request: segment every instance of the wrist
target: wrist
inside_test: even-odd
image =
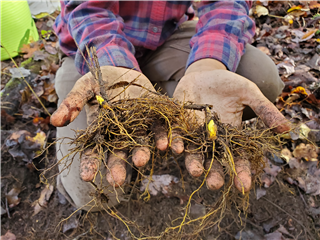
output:
[[[227,70],[226,66],[222,63],[219,61],[215,59],[205,58],[207,59],[202,59],[195,62],[190,65],[187,69],[185,73],[185,75],[190,73],[193,72],[211,71],[214,70]]]

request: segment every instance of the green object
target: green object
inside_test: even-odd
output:
[[[22,1],[6,1],[0,0],[1,8],[1,45],[3,46],[1,49],[1,61],[9,58],[17,56],[22,46],[29,43],[33,41],[38,41],[39,37],[34,21],[31,15],[28,3],[26,0]],[[6,50],[3,48],[5,46]],[[8,55],[7,50],[9,53]]]

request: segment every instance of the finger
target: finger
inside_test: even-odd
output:
[[[122,185],[125,181],[126,177],[126,163],[125,161],[127,157],[127,153],[126,152],[117,150],[109,156],[107,165],[108,165],[107,173],[106,177],[109,184],[115,187],[118,187]]]
[[[96,92],[97,84],[90,78],[91,74],[86,74],[77,81],[73,88],[54,113],[51,117],[51,124],[57,127],[60,127],[68,125],[71,122],[78,116],[81,111],[83,107],[87,102],[89,100],[94,97],[94,92]]]
[[[252,181],[251,176],[250,163],[248,160],[239,158],[235,160],[235,169],[237,174],[234,178],[234,182],[237,189],[241,192],[247,192],[250,190]]]
[[[81,163],[80,164],[80,175],[83,181],[89,182],[93,180],[98,170],[99,164],[99,155],[91,149],[86,149],[82,154],[80,158]]]
[[[185,163],[187,171],[194,177],[200,177],[204,170],[203,164],[204,160],[202,153],[196,153],[193,151],[191,152],[186,152],[185,157]],[[196,147],[192,146],[187,150],[195,150],[195,148]]]
[[[173,152],[173,153],[177,154],[181,154],[184,150],[184,144],[183,140],[178,132],[177,128],[172,130],[172,135],[171,148]]]
[[[157,122],[156,122],[152,128],[153,133],[154,131],[154,136],[157,149],[162,150],[160,151],[165,151],[168,147],[168,136],[165,128],[161,123]]]
[[[273,128],[274,131],[278,133],[288,132],[291,128],[290,122],[283,116],[273,103],[272,103],[259,91],[260,93],[258,97],[250,101],[249,105],[252,109],[263,121],[269,128]]]
[[[137,167],[141,167],[143,166],[149,161],[150,157],[150,151],[148,147],[135,147],[132,153],[132,160],[135,166]]]
[[[221,188],[224,184],[224,174],[222,165],[217,161],[215,160],[213,160],[212,166],[208,174],[206,179],[207,187],[211,190],[217,190]],[[211,160],[212,159],[208,159],[205,163],[205,169],[208,170],[210,166]]]

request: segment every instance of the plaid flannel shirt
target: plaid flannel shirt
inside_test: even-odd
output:
[[[86,56],[85,45],[96,47],[100,66],[109,65],[130,68],[140,69],[136,60],[146,49],[155,50],[167,40],[181,23],[187,20],[186,13],[192,1],[66,1],[61,3],[61,12],[55,21],[54,29],[59,37],[60,48],[66,55],[74,57],[77,69],[82,74],[90,72],[74,41],[78,43],[80,49]],[[255,25],[248,15],[251,1],[237,1],[226,0],[222,1],[203,1],[199,2],[198,14],[199,20],[196,27],[196,33],[190,40],[191,50],[186,68],[192,63],[203,58],[212,58],[220,61],[231,71],[235,71],[244,52],[245,44],[249,42],[255,33]]]

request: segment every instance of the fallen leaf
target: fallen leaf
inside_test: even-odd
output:
[[[257,5],[255,8],[254,12],[258,17],[267,15],[269,14],[269,10],[265,7],[260,5]]]
[[[50,66],[50,72],[54,74],[55,74],[57,70],[58,70],[60,66],[56,64],[53,62]]]
[[[308,118],[311,120],[315,115],[315,112],[310,109],[306,108],[301,108],[301,112]]]
[[[262,197],[266,195],[266,189],[262,188],[258,188],[256,191],[256,199],[258,200]]]
[[[270,51],[267,47],[263,46],[258,46],[257,48],[261,51],[265,53],[267,55],[271,55]]]
[[[25,119],[31,118],[37,116],[39,116],[41,111],[37,108],[36,108],[30,103],[26,103],[21,106],[21,111],[22,109],[23,114],[22,118],[27,118]]]
[[[298,185],[301,189],[305,191],[306,194],[310,194],[315,196],[320,195],[320,169],[319,169],[312,174],[308,173],[308,174],[305,178],[301,177],[298,177],[297,179],[299,183]]]
[[[12,233],[9,231],[7,231],[7,233],[5,235],[1,236],[0,240],[16,240],[16,236]]]
[[[11,77],[14,78],[20,78],[29,76],[31,74],[29,69],[26,69],[22,67],[18,67],[20,68],[13,68],[9,69],[9,70],[12,75]]]
[[[281,170],[281,169],[279,166],[273,165],[269,159],[265,157],[264,158],[264,159],[266,163],[266,167],[264,168],[264,172],[261,177],[261,180],[264,185],[262,185],[266,188],[270,187],[271,185],[274,181],[277,175]]]
[[[276,177],[281,170],[282,169],[278,166],[274,165],[268,160],[268,161],[265,168],[264,169],[265,173],[271,176]]]
[[[296,100],[300,98],[300,95],[295,93],[293,93],[289,95],[289,97],[285,102],[286,104],[290,104],[294,102]]]
[[[289,76],[295,72],[294,65],[295,67],[295,64],[293,60],[289,58],[286,58],[284,61],[278,64],[277,65],[278,70],[280,68],[284,68],[286,71],[283,75],[287,77]]]
[[[0,205],[1,209],[1,215],[3,215],[7,213],[7,211],[1,206]]]
[[[50,118],[48,115],[45,119],[42,117],[35,117],[33,120],[33,124],[37,126],[40,125],[45,124],[49,124],[50,122]]]
[[[291,41],[294,42],[299,43],[297,42],[302,42],[306,41],[310,39],[315,35],[316,31],[313,30],[315,29],[313,29],[306,33],[300,30],[294,29],[292,29],[291,32],[292,33],[296,36],[296,38],[292,38]]]
[[[42,210],[47,207],[48,203],[49,200],[54,189],[55,188],[51,185],[49,184],[45,186],[45,187],[41,192],[39,199],[32,203],[32,205],[34,208],[34,212],[32,216],[34,216],[40,212]]]
[[[10,191],[6,196],[8,203],[9,207],[12,208],[16,206],[20,203],[21,198],[18,198],[19,193],[20,195],[21,189],[22,188],[15,187],[14,188],[10,190]]]
[[[1,122],[7,124],[11,124],[15,121],[15,117],[14,117],[9,114],[3,109],[1,109]]]
[[[268,6],[268,0],[257,0],[257,4],[260,5],[262,4],[264,6]]]
[[[308,209],[312,216],[320,216],[320,208],[313,208],[311,207]]]
[[[261,181],[263,185],[265,188],[269,188],[273,182],[274,181],[274,177],[268,176],[268,175],[264,173],[263,175],[262,173],[261,180]]]
[[[43,48],[42,43],[40,46],[38,42],[34,42],[29,44],[24,44],[20,51],[23,53],[25,53],[24,58],[28,58],[33,57],[34,53],[35,52],[41,49],[42,46]]]
[[[47,44],[44,46],[46,51],[51,54],[53,55],[57,54],[57,49],[52,46],[48,44]]]
[[[309,40],[316,32],[317,30],[318,32],[318,29],[315,29],[311,30],[306,33],[302,36],[303,41],[304,40],[308,38]]]
[[[285,148],[281,150],[281,158],[286,159],[284,160],[288,163],[293,156],[292,155],[289,149]]]
[[[36,134],[37,135],[33,137],[27,136],[26,139],[31,141],[40,145],[41,149],[42,148],[44,144],[46,139],[46,135],[43,131],[39,130]]]
[[[8,147],[8,152],[15,158],[20,158],[24,161],[29,162],[34,158],[37,152],[38,151],[42,149],[44,143],[45,137],[45,133],[39,130],[36,135],[35,137],[31,137],[31,136],[30,132],[24,130],[20,130],[11,134],[11,135],[5,142],[6,147]]]
[[[49,55],[43,51],[38,50],[33,53],[33,57],[34,61],[37,61],[46,59]]]
[[[316,54],[307,62],[307,65],[313,69],[320,71],[320,55]]]
[[[77,228],[79,225],[79,221],[76,215],[74,215],[70,217],[63,226],[62,232],[65,233],[69,230]]]
[[[310,9],[313,9],[320,8],[320,3],[319,3],[316,1],[310,1],[309,6]]]
[[[307,139],[311,130],[310,129],[306,124],[303,123],[301,124],[288,133],[281,134],[281,136],[282,138],[295,140],[302,139]],[[286,112],[292,111],[295,112],[292,110],[286,110]],[[292,116],[290,117],[295,117],[295,116],[290,115]],[[298,118],[300,118],[300,116],[296,117]],[[303,120],[301,119],[300,119],[301,121]]]
[[[171,175],[165,174],[163,175],[152,175],[152,179],[148,179],[150,178],[150,176],[146,176],[146,179],[142,180],[141,184],[140,191],[145,191],[147,187],[150,194],[155,196],[159,193],[157,192],[161,192],[164,194],[168,193],[165,187],[170,185],[172,182],[177,183],[179,182],[179,179],[176,177]]]
[[[49,102],[54,102],[55,104],[58,99],[57,95],[55,91],[55,85],[54,83],[50,84],[46,83],[45,82],[44,87],[45,90],[42,96],[45,100]]]
[[[51,28],[54,24],[54,21],[51,19],[47,21],[46,25]]]
[[[307,161],[318,161],[317,159],[318,155],[317,153],[317,149],[314,145],[310,144],[304,145],[306,144],[302,143],[296,147],[293,152],[293,156],[297,158],[298,159],[304,159]]]

